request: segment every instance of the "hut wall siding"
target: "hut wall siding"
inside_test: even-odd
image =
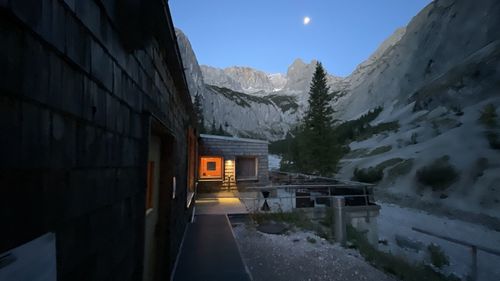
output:
[[[258,173],[257,180],[243,181],[237,181],[236,184],[239,187],[247,186],[266,185],[268,182],[268,144],[263,142],[252,142],[241,140],[226,140],[207,137],[201,137],[200,140],[200,151],[199,149],[200,156],[221,156],[227,159],[234,159],[239,156],[247,156],[256,157],[258,162]],[[215,191],[223,189],[227,189],[228,185],[224,182],[216,182],[200,181],[200,191]]]
[[[165,124],[176,139],[176,161],[177,196],[170,204],[171,212],[169,222],[170,242],[163,250],[169,252],[170,259],[164,261],[166,271],[172,266],[192,209],[186,209],[187,161],[186,131],[191,113],[183,102],[182,95],[189,95],[177,88],[165,57],[165,48],[152,38],[134,52],[126,51],[112,10],[121,0],[101,1],[97,0],[73,1],[46,0],[32,1],[19,0],[13,1],[0,1],[0,63],[0,130],[5,138],[0,147],[0,219],[2,223],[0,253],[21,245],[47,232],[54,232],[56,236],[58,280],[138,280],[142,279],[145,200],[145,185],[144,160],[148,151],[149,121],[146,115],[153,114]]]

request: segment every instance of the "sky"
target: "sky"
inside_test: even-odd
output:
[[[376,50],[378,46],[398,28],[404,26],[422,9],[432,0],[216,0],[169,0],[169,4],[175,26],[183,31],[188,36],[199,63],[221,68],[232,66],[249,66],[268,73],[286,73],[287,68],[298,57],[308,62],[315,58],[321,62],[330,75],[347,76]],[[304,26],[304,17],[310,17],[310,23]]]

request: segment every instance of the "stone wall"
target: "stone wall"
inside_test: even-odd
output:
[[[238,156],[256,156],[258,163],[258,179],[254,181],[239,181],[236,178],[236,184],[238,188],[242,188],[246,186],[266,185],[269,181],[268,162],[268,142],[264,141],[249,139],[225,137],[205,135],[201,135],[199,153],[200,156],[222,156],[226,160],[233,160],[233,167],[228,171],[235,176],[234,165],[235,161]],[[233,183],[228,183],[226,179],[223,181],[201,181],[199,187],[201,191],[216,191],[222,189],[234,188]],[[227,166],[227,162],[223,165]]]
[[[169,253],[163,263],[167,273],[172,266],[187,222],[192,210],[186,207],[187,162],[186,131],[191,122],[192,106],[182,72],[175,35],[167,7],[153,15],[142,13],[152,6],[164,7],[161,0],[141,1],[134,11],[134,1],[94,0],[0,0],[0,221],[2,225],[0,236],[0,253],[27,242],[47,232],[54,232],[56,236],[58,280],[140,280],[142,276],[147,151],[151,116],[155,116],[175,138],[177,194],[170,204],[169,216],[160,219],[167,224],[170,241],[162,250]],[[137,27],[148,17],[157,21],[158,30],[137,38]]]

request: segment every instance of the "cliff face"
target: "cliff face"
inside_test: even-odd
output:
[[[221,87],[225,87],[237,91],[250,94],[254,94],[272,92],[274,88],[274,85],[270,77],[264,72],[247,67],[231,67],[223,69],[219,69],[207,66],[202,66],[202,71],[205,83],[211,85],[215,85]]]
[[[483,85],[479,95],[486,97],[493,84],[486,82],[494,80],[492,71],[494,67],[485,65],[490,59],[495,59],[498,47],[500,19],[499,15],[500,7],[498,1],[486,0],[476,2],[443,0],[433,2],[415,16],[405,29],[399,30],[385,42],[375,54],[362,64],[346,79],[348,83],[347,94],[339,103],[339,118],[349,119],[354,117],[376,105],[384,105],[385,109],[399,108],[413,101],[421,102],[433,91],[442,99],[440,103],[434,102],[428,105],[434,107],[448,102],[468,104],[474,100],[468,93],[475,85],[485,82],[489,85]],[[490,69],[481,71],[485,67]],[[441,88],[438,92],[436,87]],[[446,96],[454,98],[443,98]]]
[[[283,138],[289,130],[292,124],[296,123],[297,105],[294,97],[270,95],[263,97],[242,93],[241,88],[250,84],[241,84],[229,75],[219,74],[220,70],[214,69],[211,73],[221,82],[216,86],[205,84],[202,72],[188,38],[178,29],[176,32],[187,79],[192,97],[199,93],[202,99],[205,127],[210,128],[213,121],[218,129],[220,125],[228,132],[236,136],[268,139],[272,140]],[[251,73],[247,77],[254,77],[250,81],[256,83],[267,77],[260,72],[253,72],[243,68],[234,68],[230,74],[236,77],[238,73]]]
[[[395,132],[387,131],[362,141],[356,141],[350,144],[352,153],[342,160],[339,177],[352,178],[354,169],[385,166],[383,179],[378,183],[379,195],[391,198],[404,205],[416,206],[426,204],[426,208],[442,208],[448,211],[456,209],[500,218],[500,190],[497,185],[500,180],[500,151],[496,138],[500,139],[500,127],[488,126],[479,120],[489,104],[500,109],[500,33],[497,29],[500,25],[500,2],[492,0],[475,1],[433,1],[415,17],[404,30],[399,30],[367,61],[361,64],[346,80],[345,96],[335,103],[338,118],[351,119],[378,105],[384,106],[384,110],[374,123],[397,121],[400,128]],[[418,173],[436,161],[449,163],[458,174],[450,186],[440,189],[432,189],[418,180]],[[437,174],[441,172],[430,169]]]

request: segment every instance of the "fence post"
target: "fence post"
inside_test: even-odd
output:
[[[476,281],[477,279],[477,248],[476,246],[472,246],[471,248],[472,256],[471,274],[471,279],[472,281]]]
[[[331,198],[331,206],[333,209],[333,215],[334,213],[333,220],[333,234],[337,242],[344,246],[346,242],[346,226],[344,210],[345,204],[345,198],[342,196],[335,196]]]

